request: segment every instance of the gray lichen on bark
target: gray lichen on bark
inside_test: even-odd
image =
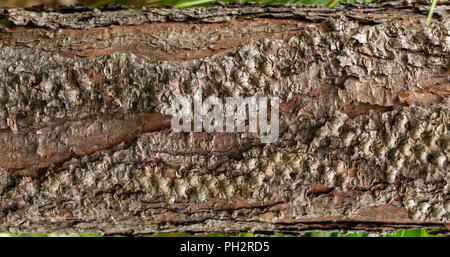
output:
[[[450,62],[449,5],[438,5],[438,20],[425,28],[420,8],[406,8],[395,2],[342,8],[331,11],[320,7],[272,6],[240,6],[199,9],[150,9],[103,12],[97,10],[69,13],[27,11],[14,8],[0,10],[5,25],[0,34],[0,231],[61,232],[147,233],[177,231],[200,233],[214,232],[299,233],[320,226],[324,229],[380,230],[388,228],[441,226],[450,219],[449,126]],[[257,136],[251,133],[175,133],[161,124],[171,113],[171,103],[176,95],[192,95],[200,88],[205,98],[213,94],[219,97],[260,95],[280,97],[280,138],[275,144],[261,144]],[[149,112],[162,118],[133,118]],[[83,141],[79,137],[85,135],[106,135]],[[129,130],[141,123],[152,129]],[[394,14],[404,18],[395,21],[390,18]],[[121,136],[128,130],[133,136]]]

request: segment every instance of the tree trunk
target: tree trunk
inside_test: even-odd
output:
[[[0,232],[125,233],[139,234],[161,232],[214,233],[299,234],[310,230],[365,231],[376,233],[392,229],[446,227],[450,219],[449,125],[450,65],[450,7],[448,3],[437,6],[431,27],[423,26],[429,3],[380,2],[369,4],[355,4],[331,9],[318,6],[277,5],[267,6],[233,4],[207,8],[175,9],[150,8],[126,10],[111,6],[101,10],[82,7],[61,7],[53,10],[36,7],[30,9],[0,8]],[[213,95],[222,99],[233,96],[279,96],[279,139],[273,143],[262,143],[257,134],[248,132],[175,132],[171,126],[172,105],[176,96],[192,95],[201,90],[204,98]]]

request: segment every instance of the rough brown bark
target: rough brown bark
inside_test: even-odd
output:
[[[450,220],[449,124],[450,66],[449,4],[439,4],[431,27],[424,26],[427,3],[390,2],[347,6],[332,9],[316,6],[277,5],[273,6],[239,5],[185,9],[95,10],[83,7],[48,10],[7,8],[0,9],[0,232],[57,232],[146,233],[184,231],[191,233],[221,232],[231,234],[250,231],[259,234],[284,233],[297,234],[311,230],[360,230],[374,232],[400,228],[444,227]],[[171,103],[178,94],[191,94],[201,88],[204,96],[215,95],[220,97],[262,95],[280,97],[280,137],[276,143],[263,145],[253,133],[175,133],[170,128]]]

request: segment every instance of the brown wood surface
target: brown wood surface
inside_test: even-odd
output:
[[[445,230],[450,218],[449,125],[450,65],[450,7],[448,3],[438,4],[431,27],[424,26],[428,2],[394,2],[349,5],[331,9],[318,6],[274,5],[267,6],[234,4],[208,8],[170,9],[149,8],[129,10],[111,7],[102,10],[79,7],[48,9],[0,8],[0,232],[84,232],[148,234],[163,232],[214,233],[299,234],[310,230],[365,231],[377,233],[392,229],[438,227]],[[170,128],[171,104],[177,95],[192,95],[201,88],[205,97],[212,95],[220,97],[262,95],[280,97],[280,136],[274,144],[262,144],[255,133],[176,133]]]

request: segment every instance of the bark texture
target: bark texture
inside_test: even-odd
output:
[[[423,26],[429,2],[378,2],[330,9],[318,6],[279,5],[225,5],[211,8],[165,9],[148,8],[129,10],[113,7],[101,10],[78,6],[53,9],[34,8],[28,9],[0,8],[0,232],[88,232],[141,234],[146,233],[184,231],[191,233],[220,232],[230,234],[250,231],[259,234],[285,233],[296,234],[311,230],[361,230],[373,232],[402,228],[444,227],[450,220],[450,172],[449,167],[450,111],[450,4],[438,4],[431,27]],[[171,103],[179,94],[192,95],[201,89],[205,100],[211,94],[219,97],[260,95],[280,97],[280,135],[277,143],[261,144],[255,133],[175,133],[170,129]]]

